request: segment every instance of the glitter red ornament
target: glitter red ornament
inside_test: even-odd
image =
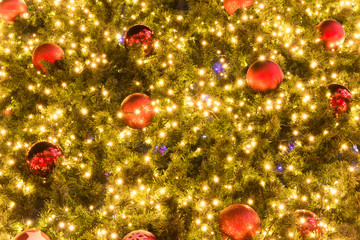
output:
[[[42,177],[48,177],[52,172],[52,171],[59,159],[59,157],[63,155],[62,151],[59,146],[47,141],[41,141],[43,142],[38,142],[32,146],[27,154],[27,163],[30,171],[35,174]]]
[[[320,221],[319,217],[314,213],[310,211],[306,210],[296,210],[295,213],[297,217],[297,223],[299,227],[299,232],[303,239],[307,237],[309,233],[314,233],[317,237],[321,236],[322,230],[321,226],[319,225]]]
[[[246,205],[240,204],[234,204],[229,206],[222,210],[218,218],[218,223],[223,239],[240,240],[250,240],[259,234],[261,230],[260,223],[260,219],[257,213],[250,207]]]
[[[253,5],[254,1],[255,0],[224,0],[224,7],[227,13],[230,13],[228,14],[233,15],[236,10],[240,8],[248,8]]]
[[[342,85],[338,84],[329,84],[327,86],[331,92],[330,104],[330,108],[332,109],[334,113],[336,118],[337,118],[342,114],[348,112],[349,113],[352,96],[350,92],[347,88]]]
[[[12,114],[13,113],[13,109],[12,108],[8,108],[4,110],[4,114],[8,116]]]
[[[22,0],[5,0],[0,3],[0,15],[1,17],[5,22],[13,24],[15,22],[15,18],[26,13],[27,9],[27,7],[26,3]]]
[[[50,238],[44,233],[38,230],[32,229],[30,230],[26,230],[17,235],[14,239],[15,240],[50,240]]]
[[[40,70],[45,73],[47,71],[46,70],[42,63],[40,63],[41,60],[49,62],[54,64],[56,61],[61,60],[64,55],[64,52],[61,47],[53,43],[46,43],[39,45],[34,51],[32,56],[32,60],[34,67]]]
[[[147,231],[141,230],[136,230],[138,231],[134,231],[126,235],[123,239],[124,240],[156,240],[156,237],[151,233]]]
[[[133,45],[137,44],[141,44],[144,49],[145,56],[146,55],[148,55],[153,51],[155,43],[155,39],[153,31],[147,26],[138,24],[140,25],[135,25],[129,28],[127,32],[125,34],[125,45],[126,49],[128,49]]]
[[[253,63],[250,67],[247,72],[247,76],[246,76],[249,87],[253,90],[257,92],[268,92],[277,89],[280,84],[282,83],[283,79],[283,74],[281,68],[276,63],[269,60],[260,60]]]
[[[328,50],[337,49],[344,42],[345,38],[345,32],[341,24],[334,20],[326,20],[324,21],[323,21],[319,24],[317,29],[321,36],[320,38],[324,44],[325,48]]]
[[[147,95],[140,93],[134,93],[125,98],[122,103],[120,109],[124,123],[132,128],[139,129],[143,128],[149,125],[152,121],[152,119],[155,113],[153,108],[151,104],[151,99]]]

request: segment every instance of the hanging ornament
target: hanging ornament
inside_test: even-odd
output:
[[[223,239],[240,240],[250,240],[259,234],[261,230],[260,223],[260,219],[257,213],[250,207],[246,205],[240,204],[234,204],[229,206],[222,210],[218,218],[218,223]]]
[[[213,69],[214,73],[218,76],[222,76],[226,71],[225,66],[224,68],[224,63],[220,62],[215,62],[217,63],[213,64]]]
[[[359,145],[353,145],[353,147],[352,148],[354,153],[359,153]]]
[[[254,1],[255,0],[224,0],[224,7],[227,13],[230,13],[228,14],[233,15],[236,10],[240,8],[248,8],[253,5]]]
[[[126,235],[122,240],[157,240],[155,236],[151,233],[147,231],[141,230],[136,230],[138,231],[134,231]]]
[[[325,48],[328,50],[337,49],[344,42],[345,38],[345,32],[341,24],[334,20],[325,20],[320,23],[317,28],[321,36],[320,38],[324,44]]]
[[[159,152],[161,156],[163,156],[167,153],[168,149],[167,146],[166,146],[163,144],[159,145],[156,145],[155,147],[155,151],[152,153],[156,154],[154,153]]]
[[[42,63],[40,62],[41,60],[49,62],[53,64],[55,64],[56,61],[61,60],[64,55],[64,50],[63,52],[62,48],[55,44],[51,43],[44,43],[39,46],[35,49],[33,54],[32,57],[32,61],[35,68],[40,70],[46,74],[46,70]]]
[[[303,238],[304,239],[311,233],[315,234],[318,238],[321,234],[322,230],[320,225],[319,224],[320,220],[318,216],[314,213],[310,211],[306,210],[296,210],[295,212],[297,219],[297,224],[299,227],[299,232],[300,234]]]
[[[10,106],[8,109],[7,107],[4,111],[4,114],[8,116],[12,114],[13,112],[13,110]]]
[[[125,34],[125,45],[126,49],[129,49],[132,45],[140,43],[143,46],[145,55],[148,55],[153,51],[155,43],[155,39],[153,31],[147,26],[143,25],[135,25],[131,27],[130,27],[126,33]]]
[[[342,114],[348,112],[349,113],[352,96],[349,90],[345,87],[339,84],[330,84],[326,87],[328,87],[332,94],[330,100],[330,107],[333,111],[335,115],[336,119],[337,118]]]
[[[288,144],[288,146],[290,150],[290,151],[294,150],[297,144],[295,139],[291,139]]]
[[[14,239],[15,240],[50,240],[50,238],[44,233],[40,231],[35,229],[30,229],[32,230],[26,230],[17,235]]]
[[[27,10],[27,6],[25,2],[22,0],[3,0],[0,4],[0,15],[1,17],[5,22],[13,24],[16,17],[21,15],[25,14]]]
[[[118,44],[122,45],[123,43],[124,45],[124,35],[119,35],[118,38],[118,42],[117,40]]]
[[[47,177],[51,174],[53,169],[58,161],[60,156],[63,155],[62,151],[60,147],[50,142],[44,141],[40,141],[42,142],[38,142],[32,146],[27,154],[27,163],[29,168],[31,172],[39,176],[43,177]]]
[[[138,129],[142,129],[150,124],[155,113],[153,108],[151,104],[151,99],[147,95],[140,93],[134,93],[125,98],[122,103],[120,108],[122,115],[123,120],[125,124],[132,128]]]
[[[257,92],[268,92],[277,89],[280,84],[282,83],[283,79],[283,74],[281,69],[278,64],[272,61],[268,60],[260,60],[253,63],[250,67],[247,72],[247,82],[250,88]]]

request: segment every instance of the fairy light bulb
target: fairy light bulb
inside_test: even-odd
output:
[[[265,164],[264,168],[265,166],[265,170],[269,171],[270,169],[271,171],[271,165],[269,164]]]
[[[81,112],[83,115],[87,115],[88,111],[86,108],[82,108],[84,109],[81,109]]]

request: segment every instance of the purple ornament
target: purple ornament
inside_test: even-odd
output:
[[[214,71],[216,75],[221,75],[221,74],[226,72],[226,71],[222,63],[220,62],[216,62],[213,66],[213,71]]]
[[[290,150],[294,150],[296,145],[296,143],[295,139],[294,139],[290,141],[288,145],[288,146]]]
[[[165,155],[168,149],[165,145],[161,144],[160,146],[158,145],[155,146],[155,152],[159,152],[161,155],[161,156]]]

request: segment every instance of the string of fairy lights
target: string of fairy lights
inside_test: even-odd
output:
[[[211,77],[211,70],[202,67],[198,72],[199,81],[198,85],[201,89],[201,95],[194,97],[188,94],[182,103],[188,108],[205,117],[214,116],[223,112],[229,113],[234,121],[234,128],[238,131],[248,131],[249,137],[244,145],[244,151],[249,154],[258,146],[256,137],[252,132],[257,128],[251,122],[251,117],[255,114],[248,112],[244,117],[234,109],[241,109],[247,105],[246,101],[235,99],[230,96],[225,99],[207,97],[206,90],[219,89],[217,79]],[[71,55],[80,49],[85,59],[73,61],[74,73],[81,74],[85,68],[104,69],[110,64],[106,54],[91,52],[92,38],[86,35],[88,23],[101,28],[101,23],[91,11],[75,0],[66,1],[54,0],[53,5],[55,18],[56,8],[66,7],[70,12],[70,18],[67,23],[54,19],[54,28],[66,28],[77,24],[73,18],[79,10],[88,16],[87,22],[77,27],[79,31],[84,33],[81,43],[72,40],[65,34],[54,40],[66,50],[66,54]],[[319,42],[318,38],[307,40],[305,35],[306,29],[291,26],[286,20],[286,12],[296,11],[291,7],[287,7],[284,15],[278,14],[278,9],[274,8],[274,19],[267,18],[261,25],[265,31],[261,36],[256,36],[253,50],[260,60],[269,59],[278,60],[279,50],[275,49],[267,54],[261,52],[265,42],[276,39],[279,47],[284,47],[296,58],[307,58],[309,50],[307,46],[310,41]],[[217,176],[210,176],[209,182],[203,185],[200,192],[193,192],[178,199],[178,205],[195,204],[198,216],[194,221],[195,228],[202,232],[205,240],[215,234],[214,217],[219,207],[223,207],[220,198],[207,199],[207,194],[215,185],[224,184],[222,187],[231,192],[233,187],[231,183],[225,183]],[[25,132],[35,133],[55,143],[60,139],[67,147],[77,140],[75,134],[64,133],[60,125],[56,132],[53,128],[59,119],[64,118],[63,109],[47,110],[42,104],[37,105],[38,114],[28,115],[29,126],[40,117],[45,124],[24,129]],[[276,201],[271,206],[280,218],[288,213],[287,203],[291,201],[307,202],[312,201],[323,201],[325,209],[335,208],[339,203],[341,194],[338,189],[339,182],[334,182],[333,186],[323,186],[323,193],[314,193],[310,196],[301,194],[296,188],[291,190],[287,199],[281,202]],[[142,182],[141,177],[138,181],[138,187],[131,189],[129,194],[133,205],[149,208],[155,211],[161,211],[162,207],[158,200],[167,196],[167,189],[163,187],[153,189]],[[291,117],[294,126],[306,122],[310,114],[315,114],[317,106],[308,90],[313,85],[326,82],[330,79],[336,81],[339,73],[333,72],[329,78],[325,76],[312,78],[306,84],[299,81],[295,87],[302,96],[302,103],[309,111],[293,113]],[[240,25],[250,21],[256,21],[258,16],[244,14],[236,22],[223,25],[217,20],[207,31],[217,37],[225,38],[235,46],[238,42],[235,29]],[[157,82],[149,86],[149,91],[163,91],[167,93],[165,102],[153,98],[156,114],[174,114],[179,108],[171,99],[175,94],[175,88],[163,89],[171,84],[160,78]],[[111,200],[104,207],[101,214],[106,215],[115,213],[119,193],[124,194],[124,182],[120,176],[109,181],[107,193]],[[63,231],[75,232],[77,226],[66,219],[66,215],[71,214],[72,208],[63,208],[62,220],[55,213],[49,213],[48,224],[55,224]],[[260,111],[281,111],[288,97],[286,92],[280,92],[275,99],[267,99],[256,108]],[[171,44],[179,51],[187,47],[187,39],[174,29],[174,34],[166,43],[158,41],[155,46],[161,52],[161,45]],[[359,47],[360,31],[351,34],[347,33],[346,41],[337,52],[355,52]],[[145,141],[148,145],[156,141],[155,138],[166,138],[173,130],[178,132],[179,122],[174,119],[171,124],[160,130],[153,136],[147,136]],[[78,153],[76,157],[70,156],[74,161],[64,161],[60,164],[69,167],[79,164],[83,172],[83,179],[90,179],[92,175],[90,167],[81,161],[82,153]],[[2,54],[14,54],[18,44],[12,32],[4,39]],[[24,52],[20,57],[28,57],[41,42],[40,37],[35,34],[22,47]],[[238,91],[246,87],[246,80],[239,79],[222,87],[224,92]],[[324,10],[321,4],[316,4],[306,9],[306,15],[322,17],[322,12],[329,14],[329,7]],[[17,176],[16,188],[28,196],[35,187]],[[26,87],[30,93],[40,93],[51,95],[53,90],[46,86],[30,84]],[[164,69],[176,65],[178,61],[176,52],[170,52],[161,64]],[[103,36],[106,41],[119,41],[123,38],[123,34],[105,29]],[[118,233],[106,228],[99,228],[96,233],[100,237],[119,238]],[[28,148],[30,143],[14,142],[10,140],[4,143],[15,151]],[[130,140],[133,130],[125,127],[118,134],[118,142]],[[340,6],[334,10],[339,12],[343,8],[352,8],[358,11],[358,5],[351,1],[340,1]],[[359,104],[352,107],[350,124],[356,126],[358,119]],[[171,25],[173,21],[180,22],[186,20],[186,15],[165,16],[167,24]],[[297,140],[297,146],[310,145],[316,142],[317,136],[309,134],[306,141]],[[309,59],[309,65],[314,72],[321,72],[322,63],[315,59]],[[150,12],[147,2],[132,0],[133,5],[138,5],[141,12]],[[267,5],[257,1],[254,5],[256,15],[260,15]],[[94,116],[89,106],[84,106],[78,111],[85,117]],[[6,174],[6,170],[16,164],[15,160],[9,159],[4,169],[0,169],[0,177]],[[131,226],[135,224],[127,214],[119,211],[118,215]],[[294,163],[284,167],[284,171],[295,174],[297,167]],[[336,227],[320,221],[321,226],[327,231],[336,231]],[[275,171],[272,163],[264,163],[264,172]],[[137,61],[138,65],[154,63],[151,59],[142,58]],[[348,150],[350,143],[343,142],[339,148],[340,152]],[[273,234],[271,227],[264,227],[262,233],[265,236]],[[224,56],[220,61],[226,69],[232,68]],[[201,133],[201,126],[195,124],[192,130],[193,134]],[[8,130],[2,127],[0,131],[3,138],[9,137]],[[235,157],[230,154],[225,158],[227,164],[232,164]],[[315,182],[310,176],[302,181],[309,186]],[[0,79],[8,77],[6,70],[1,66]],[[279,143],[279,152],[288,151],[288,146]],[[151,164],[151,155],[144,155],[144,164]],[[28,218],[24,224],[28,227],[34,226],[34,220]],[[103,97],[114,94],[105,89],[100,89]],[[357,173],[356,167],[350,164],[348,168],[349,173]],[[328,61],[331,66],[336,66],[336,55]],[[303,134],[295,127],[292,135],[296,137]],[[184,148],[187,143],[186,139],[180,139],[179,146]],[[246,201],[248,205],[256,205],[256,200],[250,198]],[[205,49],[209,44],[209,40],[205,39],[200,42]],[[89,89],[90,94],[99,91],[98,87],[94,86]],[[42,0],[36,0],[38,9],[43,9]],[[9,200],[9,209],[15,209],[16,203]],[[285,79],[297,77],[286,71]],[[110,148],[117,142],[109,141],[106,145]],[[262,187],[267,188],[266,179],[260,182]],[[67,89],[67,82],[62,82],[60,87]],[[328,135],[331,129],[324,129],[323,135]],[[288,232],[288,238],[294,237],[295,232]],[[88,211],[98,211],[91,204]],[[131,19],[138,20],[138,16],[132,14]],[[22,17],[30,18],[32,14],[28,13]],[[357,94],[357,89],[352,89],[352,95]],[[99,133],[104,133],[104,129],[99,126]],[[197,154],[201,154],[202,148],[197,148]],[[189,93],[192,89],[186,88],[184,93]],[[141,86],[142,82],[138,81],[134,85]],[[121,173],[120,165],[115,172]],[[360,30],[360,21],[355,27]],[[113,118],[122,118],[120,113]],[[160,36],[164,33],[159,31],[156,35]],[[226,73],[220,77],[227,78]],[[93,141],[88,139],[86,145]],[[216,54],[222,54],[219,49]],[[156,15],[153,11],[149,15]],[[331,96],[330,91],[326,97]],[[273,28],[272,32],[266,31]]]

